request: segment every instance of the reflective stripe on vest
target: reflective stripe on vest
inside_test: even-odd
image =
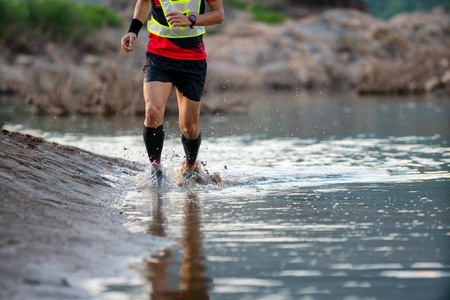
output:
[[[169,24],[166,26],[161,24],[152,17],[148,22],[147,27],[150,32],[154,34],[162,37],[173,38],[182,38],[193,37],[201,35],[205,33],[205,29],[204,26],[193,26],[193,28],[187,27],[173,27]],[[202,0],[160,0],[161,6],[163,10],[164,16],[169,12],[176,11],[180,12],[185,15],[188,16],[192,14],[198,15],[200,12],[200,5]]]

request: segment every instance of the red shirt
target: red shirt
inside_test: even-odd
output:
[[[176,59],[191,60],[201,60],[207,57],[202,37],[190,38],[176,38],[172,39],[158,36],[150,32],[149,36],[150,40],[147,47],[147,52],[149,52],[163,56]],[[151,7],[153,11],[155,7],[161,5],[159,0],[155,0],[151,3],[155,5]],[[188,39],[195,39],[192,43],[188,42]],[[205,0],[209,3],[215,0]],[[185,44],[184,46],[180,47],[181,44]]]

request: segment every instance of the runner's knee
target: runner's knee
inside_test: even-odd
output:
[[[200,131],[197,123],[184,124],[180,123],[180,128],[183,135],[190,140],[195,140],[198,136]]]
[[[145,111],[146,115],[151,116],[160,116],[164,114],[164,105],[158,105],[151,103],[149,103],[145,105]]]
[[[147,123],[159,123],[157,124],[152,124],[152,126],[156,126],[161,124],[158,124],[162,121],[164,114],[165,109],[164,106],[152,104],[153,103],[149,103],[145,105],[145,116],[147,120]]]

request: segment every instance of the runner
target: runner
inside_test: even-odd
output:
[[[201,133],[198,124],[200,105],[207,69],[206,54],[202,36],[205,32],[204,26],[219,24],[224,20],[224,13],[222,0],[137,0],[133,18],[128,32],[121,40],[122,48],[127,52],[133,51],[133,44],[144,22],[151,11],[151,19],[147,26],[150,33],[150,41],[147,48],[146,61],[144,68],[144,82],[145,116],[143,135],[153,174],[159,185],[162,180],[161,156],[164,138],[163,118],[168,97],[173,87],[176,87],[182,143],[186,156],[182,171],[186,178],[193,177],[198,167],[196,160],[201,142]],[[211,10],[205,13],[206,2]]]

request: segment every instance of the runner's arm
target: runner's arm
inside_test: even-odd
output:
[[[151,8],[151,0],[138,0],[135,7],[133,18],[140,20],[143,24],[144,23],[148,16],[150,12]]]
[[[151,10],[151,1],[149,0],[137,0],[137,1],[134,12],[133,18],[138,20],[142,23],[144,23]],[[134,42],[137,37],[135,33],[131,32],[129,32],[122,38],[121,43],[121,45],[123,49],[127,52],[129,52],[133,51],[132,47]]]
[[[196,25],[201,26],[206,26],[210,25],[221,24],[224,20],[225,16],[223,7],[222,0],[214,0],[208,3],[211,11],[201,15],[198,15],[197,18]]]

